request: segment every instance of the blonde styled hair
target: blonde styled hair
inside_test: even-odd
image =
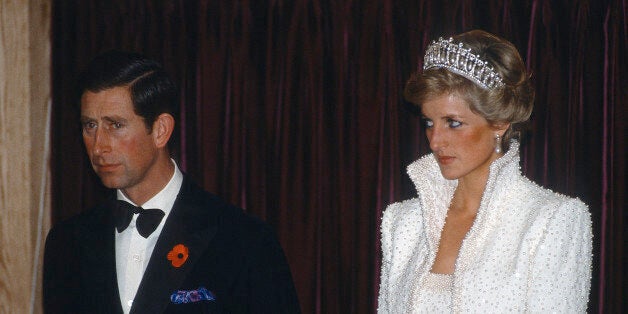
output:
[[[502,38],[481,30],[473,30],[453,37],[455,43],[463,43],[466,48],[470,48],[472,53],[479,55],[482,60],[489,63],[502,78],[505,86],[488,90],[463,77],[444,68],[431,68],[422,72],[418,71],[412,75],[406,84],[404,94],[406,100],[419,106],[426,101],[444,95],[453,94],[464,100],[473,112],[483,117],[492,125],[496,125],[510,123],[510,126],[503,136],[503,150],[507,152],[511,139],[519,137],[521,124],[528,120],[532,112],[535,93],[530,77],[519,53],[512,43]]]

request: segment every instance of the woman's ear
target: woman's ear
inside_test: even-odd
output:
[[[175,125],[175,121],[173,116],[167,113],[161,113],[155,120],[153,124],[152,134],[154,141],[156,147],[161,148],[166,146],[174,130]]]
[[[501,123],[496,123],[492,125],[493,130],[498,134],[501,136],[503,136],[505,132],[509,129],[511,124],[507,122],[499,122]]]

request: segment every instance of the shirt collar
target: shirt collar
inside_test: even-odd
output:
[[[157,208],[162,210],[168,215],[175,201],[181,187],[183,180],[183,175],[175,161],[170,159],[174,166],[174,172],[172,177],[163,189],[142,205],[142,208],[148,209],[149,208]],[[117,193],[117,199],[126,201],[137,206],[136,204],[126,197],[122,191],[118,188]]]

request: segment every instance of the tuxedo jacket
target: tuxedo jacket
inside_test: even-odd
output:
[[[288,264],[274,233],[268,225],[201,189],[184,176],[183,184],[156,244],[139,287],[130,313],[299,313],[300,309]],[[115,229],[113,215],[108,202],[60,223],[53,227],[47,236],[44,259],[43,294],[45,313],[122,313],[117,281],[115,251]],[[187,259],[177,268],[167,256],[179,243],[188,248]],[[200,291],[207,291],[212,295],[211,299],[194,297]],[[187,296],[183,301],[174,295]]]

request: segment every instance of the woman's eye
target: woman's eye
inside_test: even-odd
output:
[[[463,124],[459,121],[453,120],[449,120],[448,123],[450,128],[457,128],[461,126]]]
[[[423,119],[423,124],[425,128],[429,128],[433,127],[434,124],[433,121],[427,119]]]

